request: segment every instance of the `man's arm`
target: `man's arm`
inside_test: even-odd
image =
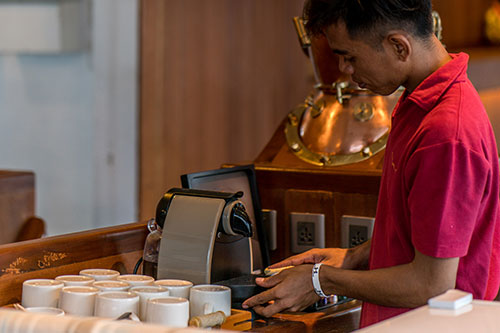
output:
[[[277,268],[289,266],[296,266],[304,264],[309,264],[322,263],[334,267],[349,269],[367,269],[371,244],[371,240],[369,240],[354,248],[347,249],[339,248],[326,248],[322,249],[318,248],[312,249],[297,255],[292,256],[282,261],[269,266],[269,268]]]
[[[326,266],[320,269],[320,282],[325,293],[329,294],[347,295],[354,298],[385,306],[410,308],[425,305],[428,299],[455,287],[459,258],[436,258],[424,255],[415,249],[415,259],[408,264],[367,271],[345,271]]]
[[[341,269],[325,265],[321,267],[319,277],[323,291],[327,294],[343,295],[386,306],[401,307],[417,307],[425,304],[429,298],[455,287],[456,274],[458,266],[459,258],[440,259],[427,256],[415,250],[415,257],[413,261],[407,264],[381,269],[366,271]],[[285,310],[298,311],[317,301],[318,297],[313,290],[311,278],[312,265],[301,265],[282,272],[276,276],[256,281],[260,285],[270,289],[245,301],[244,306],[253,308],[257,313],[266,316]]]
[[[341,268],[347,269],[364,270],[368,269],[369,265],[369,259],[371,244],[371,239],[353,248],[348,248],[343,264]]]

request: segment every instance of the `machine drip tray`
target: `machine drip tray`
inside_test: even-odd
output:
[[[243,301],[250,297],[266,290],[266,288],[260,287],[255,282],[256,277],[266,277],[262,274],[258,275],[247,274],[226,280],[220,281],[214,284],[227,286],[231,289],[232,303],[232,308],[238,309],[242,309],[241,305]]]

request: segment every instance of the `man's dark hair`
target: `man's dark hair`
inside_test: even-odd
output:
[[[303,15],[306,22],[306,28],[310,34],[315,35],[323,33],[328,26],[341,22],[345,23],[348,32],[351,38],[355,39],[359,39],[363,38],[368,39],[375,43],[379,43],[385,36],[386,32],[391,29],[403,29],[417,37],[424,39],[428,38],[433,32],[433,28],[432,7],[431,0],[308,0],[304,7],[304,11]]]

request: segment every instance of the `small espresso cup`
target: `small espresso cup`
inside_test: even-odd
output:
[[[94,269],[85,269],[80,271],[79,273],[80,275],[89,276],[93,278],[97,281],[106,280],[115,280],[120,274],[119,272],[115,270],[107,269],[96,268]]]
[[[147,301],[146,321],[152,323],[165,325],[175,327],[187,327],[189,316],[189,302],[187,299],[179,297],[165,297],[161,298],[152,298]]]
[[[98,288],[101,292],[106,291],[127,291],[130,287],[130,286],[127,282],[115,280],[102,280],[98,281],[95,281],[93,284],[94,287]]]
[[[130,288],[130,291],[135,293],[139,296],[140,300],[139,307],[139,317],[142,321],[146,321],[147,302],[149,299],[156,298],[160,298],[165,297],[170,295],[168,289],[161,286],[152,285],[154,286],[138,286]]]
[[[105,292],[102,292],[97,295],[96,300],[94,314],[98,317],[112,318],[116,318],[123,314],[127,312],[139,313],[139,296],[133,292],[121,291],[109,291]]]
[[[173,279],[163,279],[154,281],[154,284],[160,286],[167,288],[170,292],[170,296],[175,297],[180,297],[184,298],[189,299],[189,291],[193,285],[193,283],[189,281],[185,280]]]
[[[131,287],[153,285],[154,280],[155,281],[153,277],[147,275],[133,274],[124,274],[126,275],[121,275],[117,277],[117,281],[122,281],[128,283]]]
[[[95,283],[95,279],[89,276],[81,275],[63,275],[55,277],[55,280],[63,282],[65,286],[91,286],[94,281]]]
[[[64,286],[63,282],[52,279],[31,279],[23,282],[22,293],[22,305],[25,307],[52,307],[56,308],[58,305],[61,290]]]
[[[57,316],[64,316],[65,314],[64,310],[60,309],[61,308],[47,307],[28,307],[24,309],[24,311],[32,313],[45,314]]]
[[[207,284],[205,285],[197,285],[191,288],[190,293],[190,313],[191,317],[195,316],[199,316],[219,311],[223,311],[226,316],[230,316],[231,312],[231,289],[225,286],[219,285],[213,285]]]
[[[85,316],[93,316],[94,312],[94,308],[96,296],[99,292],[99,289],[95,287],[85,286],[67,286],[62,289],[60,297],[59,306],[65,313],[70,315]]]

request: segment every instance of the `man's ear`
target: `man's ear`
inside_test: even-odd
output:
[[[387,36],[386,39],[387,42],[394,55],[401,61],[407,61],[412,51],[412,46],[408,38],[404,34],[396,33],[392,33]]]

